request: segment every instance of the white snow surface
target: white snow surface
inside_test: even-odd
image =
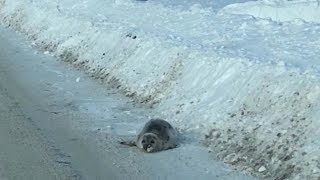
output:
[[[290,16],[272,18],[274,11],[263,10],[269,14],[260,17],[271,17],[271,19],[259,19],[254,6],[263,9],[268,5],[285,12],[287,7],[295,10],[299,7],[317,7],[309,1],[291,1],[248,2],[244,4],[232,4],[220,10],[213,6],[205,7],[206,3],[177,5],[178,4],[165,4],[169,1],[93,0],[0,0],[1,8],[0,12],[1,22],[24,34],[37,46],[64,60],[84,69],[95,77],[103,79],[137,101],[147,104],[154,108],[155,116],[167,119],[189,138],[203,140],[218,157],[235,166],[265,178],[277,179],[315,179],[320,177],[320,138],[319,122],[320,112],[319,108],[320,96],[319,76],[320,64],[320,26],[315,19],[306,16],[313,11],[304,9],[298,15],[300,20]],[[264,166],[266,170],[258,172]]]
[[[294,0],[290,1],[286,0],[278,0],[274,1],[266,0],[261,1],[250,2],[239,4],[232,4],[224,8],[223,11],[228,12],[234,14],[244,14],[251,15],[255,17],[264,18],[269,18],[275,21],[282,22],[290,21],[294,21],[299,24],[304,23],[304,21],[318,23],[320,23],[320,0]]]

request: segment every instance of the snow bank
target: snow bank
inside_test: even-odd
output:
[[[264,1],[248,2],[240,4],[235,4],[229,5],[222,10],[222,11],[234,14],[246,14],[261,18],[269,18],[275,21],[282,22],[286,21],[299,20],[305,21],[309,22],[320,23],[320,11],[319,0],[295,0],[291,1],[285,0],[270,1],[266,0]]]
[[[317,49],[310,49],[304,51],[292,44],[292,36],[283,36],[291,38],[281,40],[273,37],[275,28],[280,32],[291,25],[279,27],[266,20],[244,19],[234,16],[220,14],[213,23],[207,19],[213,18],[209,11],[196,5],[187,10],[171,9],[149,3],[141,4],[124,0],[109,1],[102,4],[95,0],[92,4],[85,1],[64,1],[64,6],[55,1],[1,0],[0,18],[2,23],[26,35],[35,45],[76,66],[84,69],[95,77],[104,80],[139,102],[147,104],[154,108],[155,115],[168,119],[187,135],[199,138],[220,158],[235,166],[266,178],[277,179],[315,179],[320,177],[320,138],[319,122],[320,112],[320,85],[317,71],[319,67]],[[303,46],[315,47],[319,46],[319,40],[299,41]],[[310,26],[307,32],[317,36],[319,28]],[[282,53],[277,51],[278,45],[292,48]],[[298,65],[292,59],[300,58],[304,63],[297,66],[288,66],[289,64]],[[294,36],[295,40],[304,35],[305,28]],[[101,6],[109,10],[103,14],[99,14]],[[303,59],[311,52],[310,61]],[[271,30],[261,32],[262,26]],[[262,45],[264,41],[272,44],[272,46]],[[96,3],[95,10],[88,7]],[[145,12],[155,12],[144,17]],[[296,52],[295,58],[291,58],[290,54]],[[292,25],[300,31],[301,26]],[[255,44],[250,46],[246,45],[251,41]],[[253,47],[259,42],[259,48]],[[255,39],[262,36],[263,40]],[[139,6],[145,10],[139,11]]]

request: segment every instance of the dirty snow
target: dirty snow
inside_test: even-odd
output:
[[[1,22],[24,34],[37,46],[64,60],[84,69],[95,77],[104,80],[138,102],[144,103],[154,108],[157,116],[167,119],[180,129],[190,140],[203,141],[216,156],[235,167],[245,170],[261,177],[273,179],[316,179],[320,177],[320,144],[319,116],[320,88],[319,84],[320,56],[320,26],[317,22],[318,16],[314,1],[261,1],[238,4],[226,3],[219,6],[207,5],[208,1],[202,1],[198,4],[169,4],[165,1],[97,0],[88,1],[80,0],[55,1],[43,0],[24,0],[6,1],[2,0]],[[296,10],[301,7],[302,13],[288,13],[284,16],[277,12]],[[264,10],[258,12],[255,8]]]

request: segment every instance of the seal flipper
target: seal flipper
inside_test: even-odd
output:
[[[137,146],[135,141],[120,141],[119,143],[123,145],[126,145],[131,147],[136,146]]]

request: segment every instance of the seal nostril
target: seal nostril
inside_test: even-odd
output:
[[[143,145],[143,149],[146,150],[147,150],[148,146],[147,145]]]

